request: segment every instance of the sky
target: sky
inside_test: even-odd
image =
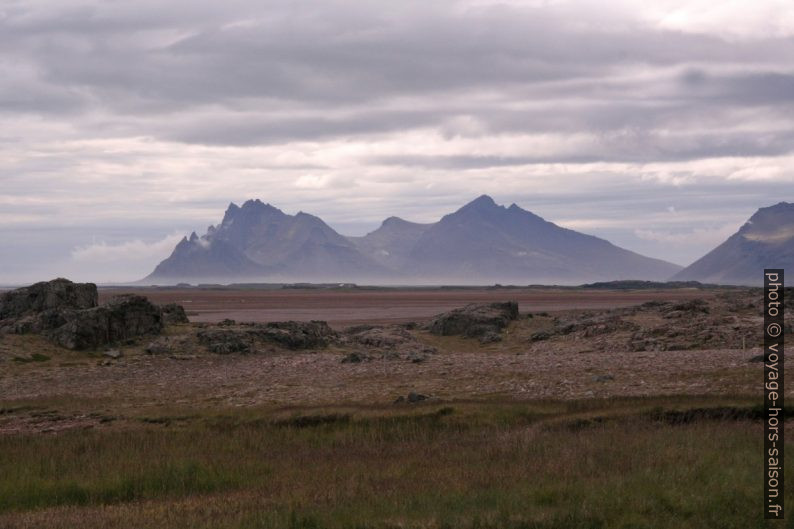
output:
[[[343,235],[363,235],[391,215],[429,223],[484,193],[507,205],[515,203],[557,224],[608,239],[619,246],[686,266],[731,235],[760,207],[794,199],[794,3],[789,0],[717,1],[424,0],[378,1],[136,1],[0,0],[0,284],[16,284],[62,276],[81,281],[122,282],[143,278],[185,234],[219,223],[228,204],[258,198],[292,214],[302,210],[319,216]]]

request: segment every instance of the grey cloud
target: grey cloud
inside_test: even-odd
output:
[[[171,139],[191,143],[198,143],[210,145],[254,145],[285,142],[295,140],[312,140],[364,134],[377,134],[426,126],[437,123],[438,113],[413,111],[377,111],[375,112],[357,112],[349,116],[338,118],[319,116],[311,118],[291,118],[276,117],[271,119],[242,113],[230,116],[211,117],[204,120],[178,125],[162,135]]]
[[[713,37],[685,35],[636,28],[611,31],[579,27],[568,18],[572,13],[539,9],[490,9],[467,13],[454,11],[455,2],[440,2],[435,9],[411,1],[404,8],[384,9],[384,3],[328,2],[308,9],[305,3],[268,3],[257,9],[257,3],[232,3],[241,12],[235,17],[218,10],[193,9],[194,4],[163,8],[160,4],[142,3],[135,11],[100,5],[71,9],[62,14],[54,5],[50,14],[11,16],[1,27],[12,34],[4,39],[8,48],[34,62],[56,87],[87,87],[100,102],[113,108],[117,99],[149,99],[176,107],[214,103],[226,104],[238,98],[269,98],[288,101],[339,103],[374,102],[391,97],[411,95],[423,96],[492,89],[504,90],[553,81],[583,79],[590,84],[578,93],[584,97],[618,68],[634,64],[662,66],[701,61],[724,63],[791,60],[794,44],[785,41],[732,45]],[[183,37],[172,43],[152,37],[167,30]]]
[[[418,167],[432,169],[463,170],[560,163],[577,164],[608,162],[644,163],[651,161],[664,161],[671,162],[690,161],[705,158],[771,156],[785,155],[794,152],[794,129],[774,134],[759,135],[752,133],[716,133],[677,137],[664,137],[639,131],[614,137],[604,137],[587,152],[562,152],[536,156],[438,155],[393,155],[367,158],[368,163],[391,166]]]

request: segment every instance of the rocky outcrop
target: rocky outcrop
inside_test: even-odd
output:
[[[694,299],[683,301],[651,301],[638,306],[595,311],[587,311],[568,313],[553,319],[553,327],[536,331],[529,336],[529,342],[551,340],[569,343],[579,341],[586,343],[591,350],[614,351],[657,351],[760,347],[763,342],[763,319],[759,304],[760,294],[751,290],[729,291],[709,299]],[[789,335],[794,325],[794,319],[787,317],[784,326],[784,332]]]
[[[308,322],[288,321],[286,322],[271,322],[257,328],[257,335],[265,339],[290,349],[298,349],[321,348],[327,347],[336,336],[336,332],[331,329],[325,321],[312,321]]]
[[[217,354],[244,353],[250,352],[253,346],[255,338],[254,334],[244,330],[221,328],[210,328],[210,329],[199,331],[197,337],[200,343],[206,346],[209,351]]]
[[[44,335],[57,344],[70,349],[84,349],[95,348],[149,334],[158,334],[162,331],[164,321],[162,310],[142,296],[126,295],[115,297],[102,306],[97,306],[97,288],[93,283],[80,284],[64,279],[57,279],[49,282],[44,282],[5,293],[0,298],[0,332],[10,332],[19,334],[36,333]]]
[[[632,331],[638,329],[638,325],[630,321],[625,320],[618,315],[613,313],[608,313],[604,314],[586,314],[568,319],[557,319],[555,333],[562,335],[566,335],[575,333],[581,337],[586,338],[623,331]]]
[[[405,359],[415,363],[420,363],[427,359],[429,355],[436,353],[437,349],[422,342],[404,326],[400,325],[379,326],[375,325],[362,325],[347,328],[339,341],[343,345],[365,348],[369,351],[380,353],[382,358],[393,359]]]
[[[450,335],[461,335],[467,337],[485,338],[485,342],[496,341],[494,337],[500,333],[509,323],[518,318],[518,306],[515,301],[498,303],[482,304],[472,304],[436,316],[427,324],[427,330],[433,334],[445,336]]]
[[[3,293],[0,297],[0,328],[16,326],[26,327],[32,330],[64,324],[57,315],[64,311],[88,309],[97,306],[97,289],[94,283],[73,283],[67,279],[59,278],[51,281],[43,281],[27,287],[20,288]]]
[[[47,282],[40,282],[30,286],[21,288],[4,293],[0,297],[0,319],[19,317],[32,313],[38,313],[53,309],[85,309],[97,306],[97,290],[96,285],[91,283],[78,284],[62,278]]]
[[[67,323],[47,333],[54,342],[69,349],[88,349],[95,348],[108,344],[120,342],[144,335],[158,334],[163,330],[164,323],[161,309],[142,296],[134,295],[124,295],[113,298],[104,305],[90,309],[75,312],[68,317]]]
[[[337,338],[337,334],[323,321],[299,322],[295,321],[262,323],[257,323],[237,325],[228,325],[212,327],[199,331],[197,337],[200,343],[206,346],[209,351],[220,354],[227,354],[237,352],[244,353],[256,351],[259,345],[279,346],[294,350],[301,350],[326,347]]]

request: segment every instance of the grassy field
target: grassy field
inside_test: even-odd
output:
[[[215,412],[179,410],[141,416],[116,426],[46,435],[8,435],[0,437],[0,527],[107,528],[483,528],[731,528],[794,527],[794,512],[786,525],[762,520],[762,423],[752,419],[752,402],[739,397],[674,397],[554,402],[474,401],[376,407],[248,409]],[[788,509],[793,509],[794,467],[787,469]]]

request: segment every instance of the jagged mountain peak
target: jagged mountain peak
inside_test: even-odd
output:
[[[465,205],[456,211],[443,217],[440,223],[470,223],[477,225],[484,222],[491,226],[499,226],[509,230],[525,230],[531,226],[533,230],[559,227],[537,215],[513,203],[508,207],[498,204],[489,195],[483,195]]]
[[[466,204],[458,210],[458,212],[471,211],[490,211],[499,209],[504,210],[505,208],[496,204],[496,202],[488,195],[484,194]]]
[[[270,215],[283,215],[282,211],[268,203],[264,203],[259,199],[250,199],[244,202],[242,206],[237,206],[233,201],[228,206],[221,224],[226,225],[241,217],[254,218]]]

